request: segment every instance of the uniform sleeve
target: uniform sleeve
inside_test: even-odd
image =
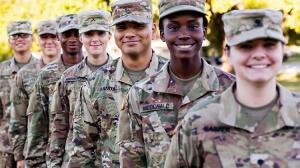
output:
[[[66,140],[67,138],[69,127],[69,101],[64,91],[64,83],[63,85],[64,78],[62,77],[60,81],[58,81],[55,87],[55,90],[52,101],[50,106],[51,116],[54,116],[53,119],[51,131],[50,135],[51,135],[49,142],[49,160],[48,160],[50,168],[61,167],[62,164],[65,151]]]
[[[27,93],[24,88],[25,88],[23,84],[22,76],[18,75],[17,76],[12,88],[12,106],[10,122],[10,134],[12,142],[12,147],[14,155],[15,161],[19,161],[24,159],[23,153],[25,145],[26,138],[27,132],[27,117],[26,112],[28,105],[29,98]]]
[[[27,111],[28,115],[28,133],[27,148],[25,154],[25,163],[27,167],[46,167],[46,149],[48,141],[49,126],[48,101],[48,97],[46,92],[47,90],[42,87],[42,82],[40,74],[35,85],[34,84],[33,92],[30,97],[29,104]]]
[[[165,164],[164,168],[175,168],[196,167],[203,167],[202,162],[202,157],[201,153],[202,149],[197,140],[197,136],[192,135],[192,130],[187,124],[183,123],[176,132],[176,133],[172,138],[172,139],[166,158]]]
[[[143,135],[142,137],[141,117],[137,111],[135,111],[139,109],[132,107],[137,107],[136,105],[137,100],[133,100],[138,97],[136,97],[133,92],[133,90],[130,90],[128,96],[124,100],[123,106],[121,110],[119,118],[118,135],[118,143],[120,150],[120,161],[121,167],[147,167],[147,163],[145,153]]]
[[[69,167],[75,168],[76,167],[95,167],[97,161],[96,157],[98,158],[96,155],[99,137],[99,129],[97,125],[97,117],[90,115],[93,110],[91,106],[92,103],[89,100],[89,96],[84,93],[83,89],[81,89],[78,99],[76,102],[74,111],[73,116],[73,138],[72,140],[73,150],[70,155]]]

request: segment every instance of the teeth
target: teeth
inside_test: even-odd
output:
[[[252,65],[251,68],[258,68],[256,69],[266,68],[268,66],[266,65]]]
[[[177,47],[184,49],[186,49],[192,47],[192,45],[177,45]]]

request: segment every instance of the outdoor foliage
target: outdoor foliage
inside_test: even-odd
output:
[[[112,0],[35,0],[0,0],[0,9],[1,13],[0,20],[0,60],[5,59],[12,55],[7,43],[6,26],[10,21],[27,19],[32,21],[34,28],[38,21],[46,19],[54,19],[61,15],[71,13],[77,13],[82,10],[93,9],[101,9],[110,10],[109,5]],[[208,32],[208,39],[211,45],[208,47],[214,49],[218,55],[222,55],[222,50],[224,38],[224,31],[223,33],[221,18],[223,13],[227,12],[233,9],[254,8],[270,8],[279,10],[284,13],[284,31],[289,40],[289,44],[300,44],[300,0],[207,0],[207,4],[206,6],[208,13],[207,17],[210,21]],[[152,0],[154,12],[154,19],[157,23],[158,17],[158,10],[157,6],[158,0]],[[33,49],[33,51],[38,51],[38,48],[35,42]]]

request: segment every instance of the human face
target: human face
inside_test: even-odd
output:
[[[257,39],[238,44],[233,46],[226,50],[229,57],[229,61],[235,70],[236,74],[238,80],[242,80],[246,82],[257,83],[265,83],[272,80],[276,80],[276,75],[280,68],[282,64],[283,50],[283,45],[280,41],[271,39]]]
[[[71,55],[75,55],[81,52],[82,44],[79,39],[79,33],[77,29],[73,29],[69,30],[59,34],[59,38],[63,52]]]
[[[103,56],[106,52],[107,45],[110,39],[110,35],[111,36],[109,32],[93,30],[91,31],[85,32],[80,36],[80,40],[85,48],[88,54],[94,57]]]
[[[59,41],[56,35],[50,34],[43,34],[38,37],[38,43],[41,50],[44,56],[51,57],[51,58],[56,56],[60,53],[60,49],[61,49]]]
[[[170,52],[171,58],[188,59],[188,58],[199,57],[199,52],[202,46],[202,43],[205,38],[205,29],[203,25],[203,18],[198,14],[194,12],[185,12],[183,13],[176,13],[165,18],[163,18],[162,23],[161,37],[162,41],[166,42],[168,48]]]
[[[32,35],[24,33],[18,33],[20,34],[16,34],[9,36],[9,38],[8,40],[11,47],[14,52],[20,53],[30,51],[30,48],[31,50],[33,40]]]
[[[151,41],[155,32],[155,25],[153,24],[144,24],[133,22],[122,22],[118,24],[116,24],[114,31],[114,35],[116,44],[120,49],[123,55],[127,55],[133,59],[137,59],[149,50],[151,50]]]

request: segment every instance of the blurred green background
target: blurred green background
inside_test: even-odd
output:
[[[221,19],[222,15],[230,10],[239,9],[268,8],[279,10],[283,13],[284,18],[283,23],[284,33],[288,41],[286,57],[286,61],[287,67],[284,68],[278,76],[279,81],[293,90],[300,92],[300,77],[299,72],[300,68],[300,54],[299,47],[295,47],[300,45],[300,0],[207,0],[206,5],[207,17],[209,21],[207,40],[209,41],[209,45],[203,50],[206,57],[220,57],[223,55],[224,37],[223,27]],[[1,10],[0,19],[0,61],[4,60],[10,57],[12,54],[7,42],[6,26],[10,21],[21,20],[31,20],[34,30],[38,21],[48,19],[54,19],[60,15],[72,13],[77,13],[83,10],[92,9],[102,9],[110,11],[109,5],[114,1],[111,0],[0,0],[0,12]],[[157,9],[158,0],[152,0],[153,6],[154,18],[155,22],[158,22],[158,7]],[[33,52],[38,52],[39,50],[35,41],[33,48]],[[226,65],[226,57],[221,60],[225,61],[224,65]]]

